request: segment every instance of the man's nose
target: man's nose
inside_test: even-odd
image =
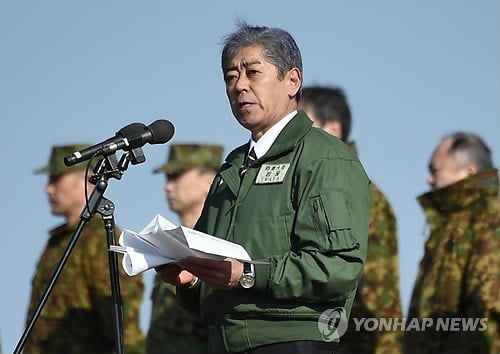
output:
[[[53,190],[53,184],[49,182],[50,183],[47,183],[44,189],[44,190],[46,194],[50,194]]]
[[[432,187],[434,186],[435,180],[434,176],[431,174],[430,174],[427,179],[427,183]]]
[[[174,187],[174,181],[167,181],[164,186],[164,190],[168,193],[169,192],[171,192]]]
[[[242,92],[248,90],[249,82],[248,78],[247,77],[243,72],[238,78],[235,85],[235,89],[239,92]]]

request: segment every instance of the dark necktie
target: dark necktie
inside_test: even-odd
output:
[[[244,162],[239,171],[240,177],[244,177],[243,176],[248,169],[257,159],[257,157],[253,148],[252,148],[245,158]]]

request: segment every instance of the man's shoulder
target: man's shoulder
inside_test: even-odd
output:
[[[86,223],[85,227],[85,231],[91,232],[94,233],[104,233],[104,235],[106,230],[105,227],[104,222],[101,216],[97,214],[96,214]],[[115,224],[115,233],[120,232],[120,230]]]
[[[500,192],[499,195],[491,196],[487,198],[486,197],[487,203],[486,202],[488,213],[494,215],[498,218],[500,218]]]
[[[333,159],[335,158],[359,161],[357,155],[340,139],[327,133],[321,129],[317,128],[312,128],[304,135],[303,142],[304,152],[310,154],[318,159],[325,158],[329,158]]]
[[[469,250],[477,257],[482,259],[485,264],[493,264],[498,263],[500,256],[500,198],[487,198],[479,202],[483,207],[476,206],[469,209],[468,214],[463,217],[472,221],[471,227],[467,229],[470,237],[464,239],[472,244],[461,244],[457,247],[463,247]]]
[[[373,204],[382,205],[384,206],[391,207],[391,205],[387,197],[373,181],[371,181],[372,205]]]
[[[478,201],[478,207],[470,208],[469,212],[472,214],[471,216],[477,226],[482,226],[486,228],[492,228],[496,230],[500,233],[500,198],[496,197],[488,197]]]
[[[246,143],[239,146],[233,149],[227,156],[225,160],[226,163],[230,163],[234,160],[239,158],[240,159],[246,154],[249,148],[249,142],[246,142]]]
[[[88,221],[82,231],[80,239],[83,247],[101,247],[103,244],[107,246],[107,240],[106,229],[103,221],[101,215],[95,215]],[[117,239],[120,235],[121,231],[116,225],[114,229],[114,234]]]

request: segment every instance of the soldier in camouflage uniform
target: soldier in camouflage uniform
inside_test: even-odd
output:
[[[402,333],[398,331],[365,331],[362,326],[359,331],[355,331],[356,327],[353,318],[402,318],[402,313],[399,289],[399,280],[396,221],[394,213],[387,199],[377,187],[372,182],[371,187],[371,215],[369,229],[367,257],[362,276],[358,285],[357,293],[352,307],[348,329],[341,339],[341,345],[342,353],[401,353],[401,341]],[[299,105],[313,121],[315,126],[347,142],[349,137],[351,126],[351,119],[350,110],[343,92],[340,88],[318,87],[307,87],[302,89],[302,97]],[[350,143],[351,147],[355,150],[355,143]]]
[[[425,253],[421,262],[410,305],[408,322],[414,318],[432,318],[435,324],[437,318],[459,318],[474,322],[487,317],[487,328],[468,330],[461,328],[457,330],[438,331],[435,325],[423,331],[412,330],[405,333],[405,353],[500,353],[500,208],[499,181],[497,171],[493,167],[490,150],[478,136],[464,133],[455,133],[443,139],[435,151],[431,161],[429,182],[433,190],[422,195],[418,199],[425,213],[430,231],[430,235],[425,245]]]
[[[108,354],[115,352],[115,344],[112,308],[112,300],[109,271],[106,234],[101,216],[96,214],[85,226],[26,342],[23,352],[29,354],[94,353]],[[93,185],[85,181],[85,162],[67,168],[63,162],[63,157],[75,151],[87,147],[86,145],[53,146],[49,165],[34,172],[50,175],[46,190],[53,214],[64,216],[66,223],[52,230],[47,244],[38,263],[32,283],[32,292],[27,319],[31,318],[36,307],[80,220],[80,216],[85,204],[84,188],[86,184],[91,193]],[[142,277],[128,277],[120,268],[120,285],[123,304],[124,328],[124,344],[127,353],[144,353],[144,337],[139,328],[139,310],[142,299],[143,287]]]
[[[170,208],[178,214],[182,225],[193,228],[200,214],[211,183],[221,163],[223,148],[217,145],[199,144],[174,144],[171,148],[167,163],[154,170],[155,174],[161,172],[166,174],[167,181],[165,187]],[[176,299],[176,287],[162,281],[156,276],[152,297],[152,312],[150,326],[147,337],[146,354],[191,353],[200,353],[207,352],[207,329],[200,319],[179,305]]]

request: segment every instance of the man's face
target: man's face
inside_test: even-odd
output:
[[[82,210],[85,202],[84,191],[86,183],[84,173],[77,171],[75,172],[69,172],[53,176],[49,176],[49,180],[45,188],[45,191],[48,197],[51,208],[52,214],[56,215],[67,216],[73,214],[77,210]]]
[[[323,130],[329,134],[337,137],[342,139],[342,128],[340,122],[335,120],[331,120],[323,124],[316,116],[312,107],[308,104],[299,103],[299,109],[302,109],[311,119],[313,123],[313,126]]]
[[[300,73],[298,69],[293,69],[286,73],[283,80],[279,80],[277,67],[266,60],[263,54],[264,50],[261,46],[249,46],[241,49],[231,60],[225,74],[226,92],[234,115],[240,124],[251,131],[254,137],[259,138],[273,125],[287,114],[295,109],[296,105],[294,97],[300,88]]]
[[[183,213],[198,207],[201,204],[203,204],[208,192],[211,183],[215,175],[215,172],[208,170],[203,170],[194,168],[178,174],[167,174],[166,176],[167,180],[164,188],[166,192],[169,205],[171,210],[178,213]]]
[[[436,149],[429,165],[429,170],[430,174],[427,181],[433,190],[443,188],[466,178],[471,174],[471,166],[461,162],[460,156],[456,154],[450,154],[449,151],[452,141],[449,138],[440,144]]]

